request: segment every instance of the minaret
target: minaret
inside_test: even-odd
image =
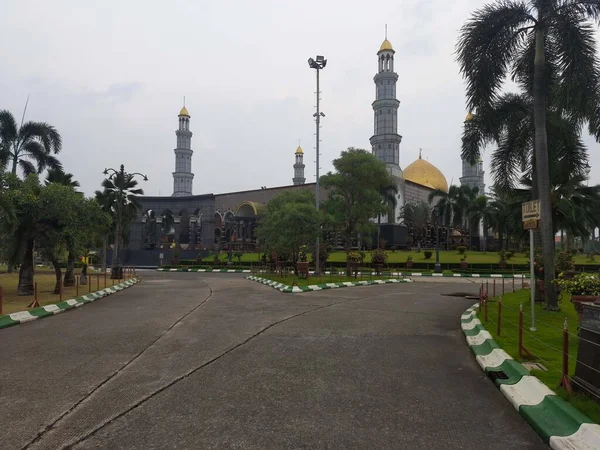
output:
[[[178,116],[179,120],[179,127],[176,132],[177,140],[177,147],[174,151],[176,157],[175,166],[175,172],[173,172],[174,184],[173,196],[192,196],[192,187],[194,175],[191,170],[191,159],[193,152],[191,149],[191,141],[192,133],[189,129],[190,116],[184,104]]]
[[[470,164],[468,160],[462,158],[462,176],[460,179],[460,185],[469,185],[471,188],[478,187],[478,195],[483,195],[485,191],[484,177],[483,162],[481,158],[474,164]],[[473,119],[473,115],[469,112],[465,119],[465,127]]]
[[[304,171],[305,166],[303,162],[303,151],[300,145],[296,148],[295,157],[294,172],[293,185],[300,185],[305,184],[305,180]]]
[[[382,43],[378,52],[378,72],[374,78],[376,89],[376,98],[372,105],[374,112],[374,134],[370,139],[373,154],[388,166],[393,176],[401,178],[400,159],[399,148],[402,138],[398,133],[398,122],[397,111],[400,103],[396,97],[396,84],[398,80],[398,74],[394,72],[394,51],[391,44],[386,38]]]

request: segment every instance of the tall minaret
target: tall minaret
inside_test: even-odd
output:
[[[395,222],[404,203],[402,171],[400,167],[400,145],[402,138],[398,133],[398,120],[397,111],[400,103],[396,97],[396,84],[398,80],[398,74],[394,72],[394,51],[391,43],[387,38],[387,25],[386,28],[386,36],[377,53],[378,59],[378,71],[374,78],[376,89],[376,98],[372,105],[374,112],[374,135],[369,139],[372,146],[372,152],[380,161],[384,162],[398,187],[398,194],[396,210],[388,222]]]
[[[190,116],[184,104],[178,116],[179,120],[179,127],[176,132],[177,140],[177,147],[174,151],[176,157],[175,166],[175,172],[173,172],[174,184],[173,196],[192,196],[192,187],[194,175],[191,170],[191,159],[193,152],[191,149],[191,141],[192,133],[189,129]]]
[[[305,180],[304,171],[305,166],[303,162],[303,151],[300,145],[296,148],[295,157],[294,172],[293,185],[300,185],[305,184]]]
[[[459,180],[461,185],[469,185],[471,188],[478,187],[478,195],[483,195],[485,192],[483,162],[481,158],[474,164],[470,164],[468,160],[462,158],[462,176]],[[473,114],[468,113],[465,120],[465,127],[473,118]]]

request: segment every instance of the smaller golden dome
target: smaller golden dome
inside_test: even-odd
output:
[[[299,155],[303,154],[303,148],[302,150],[301,146],[298,146],[295,152],[295,154]]]
[[[387,39],[385,39],[382,43],[380,47],[379,51],[389,50],[393,50],[393,48],[391,42]]]
[[[188,116],[188,117],[190,116],[188,112],[188,111],[185,106],[183,108],[182,106],[181,112],[180,110],[179,116]]]
[[[473,115],[469,112],[466,117],[465,120],[465,122],[471,121],[473,119]]]

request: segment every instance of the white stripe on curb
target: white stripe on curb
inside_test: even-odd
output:
[[[482,330],[477,335],[473,336],[468,336],[466,337],[468,345],[471,346],[481,345],[485,340],[489,339],[493,339],[492,335],[486,330]]]
[[[54,304],[49,304],[51,305],[47,305],[43,306],[44,310],[45,310],[48,312],[52,312],[56,314],[56,311],[61,311],[61,310],[58,306]]]
[[[461,323],[461,328],[464,330],[470,330],[474,329],[477,325],[481,325],[481,323],[479,319],[475,319],[467,323]]]
[[[494,348],[488,355],[477,355],[476,360],[482,369],[491,368],[497,367],[501,365],[504,361],[509,359],[513,359],[510,355],[503,350],[498,348]]]
[[[39,317],[34,316],[27,311],[22,311],[18,312],[9,314],[9,317],[13,320],[21,322],[25,322],[35,320]]]
[[[567,436],[551,436],[549,440],[550,448],[557,450],[571,450],[576,449],[589,450],[593,450],[598,448],[600,441],[600,425],[595,424],[583,423],[580,427],[574,434]]]
[[[542,402],[547,395],[554,395],[556,394],[534,376],[527,375],[522,377],[520,381],[513,385],[501,384],[500,389],[506,397],[518,412],[520,406],[535,406]]]
[[[461,316],[461,320],[465,320],[469,319],[477,314],[476,313],[476,312],[471,310],[471,311]]]

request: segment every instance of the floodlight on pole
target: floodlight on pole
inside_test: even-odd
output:
[[[318,212],[320,204],[319,197],[319,188],[320,184],[319,177],[319,163],[320,119],[325,116],[320,110],[320,97],[319,76],[320,70],[326,66],[327,60],[321,55],[317,55],[316,60],[311,57],[308,60],[309,67],[316,70],[316,113],[314,114],[316,125],[316,174],[315,197],[315,205]],[[320,274],[320,239],[321,229],[319,226],[319,233],[316,239],[316,245],[314,258],[315,262],[315,275]]]

